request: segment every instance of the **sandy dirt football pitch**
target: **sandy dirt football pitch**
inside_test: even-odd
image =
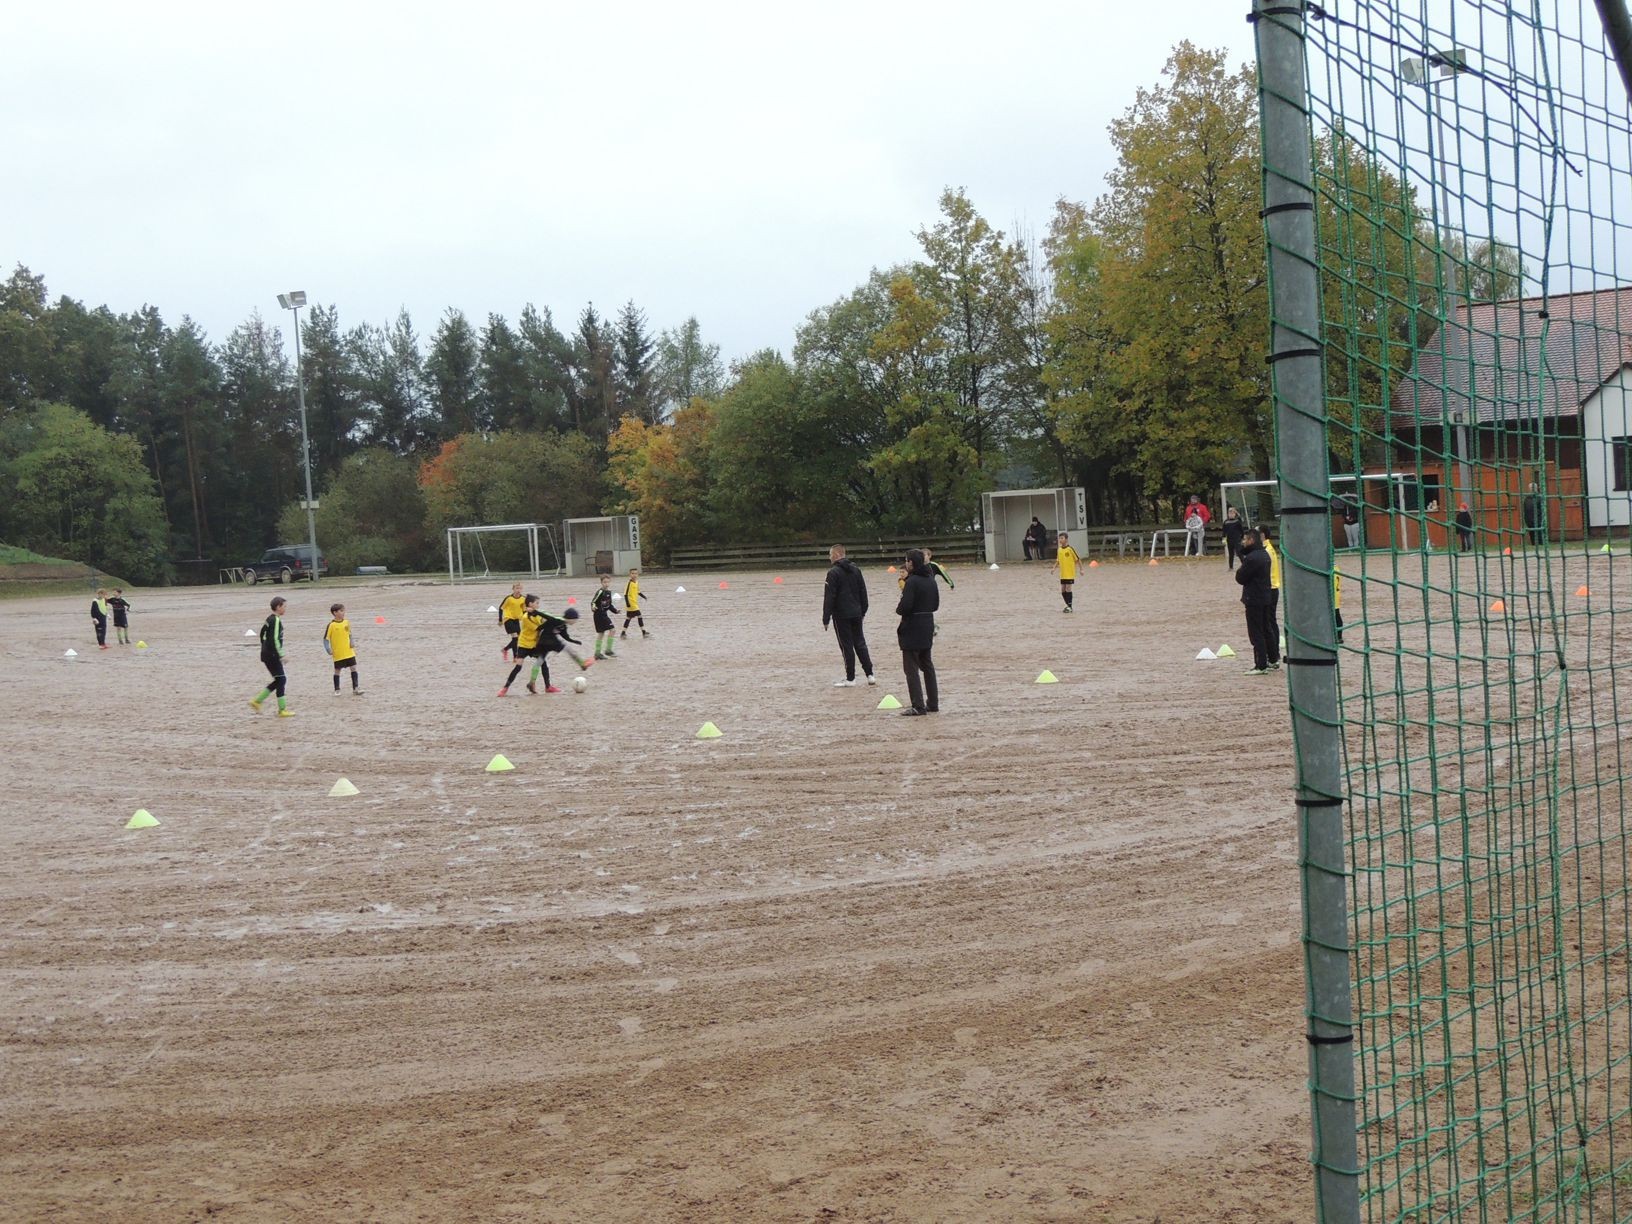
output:
[[[501,637],[488,610],[508,585],[383,583],[135,592],[133,630],[150,648],[96,652],[83,597],[0,602],[6,818],[0,825],[0,1193],[7,1219],[228,1220],[1290,1221],[1312,1214],[1290,752],[1283,679],[1243,677],[1243,661],[1195,662],[1201,647],[1245,646],[1237,588],[1219,559],[1091,570],[1068,617],[1043,566],[955,569],[937,644],[943,712],[917,720],[874,710],[886,692],[906,700],[894,635],[894,580],[868,568],[879,688],[834,689],[840,655],[820,624],[821,573],[648,576],[650,640],[632,640],[588,674],[588,693],[499,699]],[[248,629],[287,593],[293,719],[247,707],[264,676]],[[337,597],[355,625],[365,696],[333,695],[319,635]],[[549,609],[588,604],[591,582],[532,582]],[[124,831],[139,806],[161,825]],[[327,797],[342,775],[362,793]],[[483,772],[498,751],[516,771]],[[725,735],[694,739],[706,719]]]

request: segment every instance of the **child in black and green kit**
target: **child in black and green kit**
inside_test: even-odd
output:
[[[285,651],[283,617],[287,602],[282,596],[272,598],[270,605],[271,611],[260,631],[260,657],[272,680],[249,704],[258,713],[269,694],[276,693],[279,717],[292,717],[294,712],[287,708],[286,699]]]

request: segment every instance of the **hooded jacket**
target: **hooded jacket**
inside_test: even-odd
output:
[[[864,579],[860,571],[846,556],[833,563],[826,576],[823,609],[823,623],[826,627],[833,618],[852,619],[864,617],[868,610],[868,597]]]
[[[1265,606],[1274,602],[1274,592],[1271,583],[1271,559],[1261,544],[1243,545],[1240,555],[1240,563],[1235,572],[1236,581],[1242,586],[1241,603],[1250,606]]]
[[[926,568],[908,573],[896,611],[901,619],[897,630],[898,644],[903,651],[929,651],[933,646],[935,633],[934,614],[939,605],[939,591],[933,573]]]

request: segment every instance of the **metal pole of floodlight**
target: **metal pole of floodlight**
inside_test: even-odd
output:
[[[312,485],[310,450],[304,392],[300,342],[299,310],[308,303],[305,291],[293,291],[278,295],[279,307],[293,311],[296,355],[297,397],[300,417],[305,487],[305,508],[309,532],[311,579],[314,585],[319,581],[320,562],[315,529],[315,510]]]

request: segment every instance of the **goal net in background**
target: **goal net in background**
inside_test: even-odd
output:
[[[1632,496],[1632,266],[1632,144],[1627,95],[1599,10],[1625,18],[1620,0],[1256,2],[1282,544],[1286,567],[1287,672],[1297,752],[1314,1154],[1323,1220],[1616,1220],[1632,1218],[1632,883],[1626,778],[1632,763],[1632,569],[1626,542]],[[1412,530],[1383,532],[1351,550],[1331,524],[1342,481],[1401,471],[1438,495],[1398,509]]]
[[[546,524],[520,523],[447,528],[448,574],[451,582],[498,577],[510,578],[561,574],[562,564],[553,529]]]

